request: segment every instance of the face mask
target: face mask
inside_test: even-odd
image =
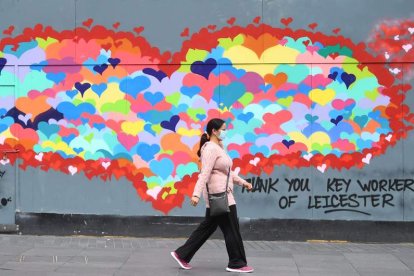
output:
[[[224,140],[226,136],[226,130],[220,130],[220,132],[218,136],[218,137],[220,140]]]

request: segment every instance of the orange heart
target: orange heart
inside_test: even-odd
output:
[[[264,79],[266,83],[272,84],[273,88],[277,88],[276,89],[287,81],[288,78],[286,74],[284,73],[280,73],[276,75],[269,74],[265,75],[265,77]]]
[[[38,115],[50,109],[51,107],[47,102],[47,96],[42,95],[32,99],[25,97],[16,99],[16,106],[20,111],[25,113],[26,114],[32,114],[31,121],[33,122]]]

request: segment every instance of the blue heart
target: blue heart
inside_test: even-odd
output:
[[[7,61],[7,59],[2,57],[0,59],[0,74],[1,76],[1,72],[5,65],[6,65]]]
[[[127,78],[121,81],[120,86],[120,90],[136,98],[139,93],[144,90],[150,87],[151,83],[147,76],[138,76],[137,77],[130,79],[132,78]]]
[[[354,121],[362,128],[364,127],[368,120],[368,116],[364,115],[360,116],[355,116]]]
[[[14,123],[14,120],[10,117],[6,117],[2,119],[0,119],[0,133],[1,133],[9,128],[10,125]]]
[[[336,70],[335,72],[328,74],[328,78],[329,78],[335,81],[337,77],[338,73]]]
[[[161,127],[164,127],[162,128],[170,130],[174,132],[175,132],[175,130],[176,126],[180,119],[181,118],[177,115],[175,115],[171,117],[169,121],[162,121],[161,123]]]
[[[99,96],[101,96],[103,92],[107,89],[107,85],[106,83],[102,83],[100,84],[96,84],[92,85],[91,89]]]
[[[232,82],[232,83],[226,86],[222,85],[218,86],[214,91],[213,98],[213,100],[220,104],[221,103],[223,103],[225,107],[229,108],[232,105],[241,97],[243,96],[246,91],[245,85],[243,83],[239,82]]]
[[[119,64],[121,60],[118,58],[108,58],[108,62],[110,63],[113,68],[114,68]]]
[[[79,119],[81,114],[84,113],[95,114],[96,110],[94,106],[92,104],[88,103],[82,103],[76,106],[70,102],[63,102],[58,105],[56,109],[61,113],[63,114],[65,119],[69,120],[74,119],[74,120]]]
[[[45,122],[40,122],[38,125],[38,131],[42,133],[48,138],[50,138],[51,135],[58,133],[60,129],[59,125],[53,124],[49,124]]]
[[[196,118],[197,118],[201,121],[203,121],[207,116],[204,114],[196,114]]]
[[[145,161],[147,162],[153,159],[155,154],[157,154],[158,153],[160,149],[159,145],[155,144],[151,145],[144,143],[138,143],[136,151],[139,156]]]
[[[145,92],[147,93],[144,93],[144,98],[153,106],[162,101],[164,97],[162,93],[161,92],[157,92],[153,94],[154,93],[149,92]]]
[[[82,95],[83,96],[87,89],[88,90],[91,86],[91,84],[89,83],[84,83],[77,82],[75,83],[75,87]]]
[[[42,62],[35,64],[30,65],[30,69],[36,71],[40,71],[38,72],[42,71],[45,66],[49,64],[48,63],[47,61],[42,61]]]
[[[250,112],[245,113],[247,114],[243,113],[240,114],[236,117],[240,120],[246,122],[244,123],[248,123],[250,119],[254,117],[254,114],[251,112]]]
[[[82,152],[83,151],[85,150],[81,147],[78,148],[73,148],[74,151],[78,154]]]
[[[305,117],[305,119],[311,123],[311,124],[315,122],[315,121],[319,119],[319,117],[317,116],[313,116],[310,114],[306,114]]]
[[[285,147],[289,149],[290,147],[291,146],[295,144],[295,141],[293,140],[288,140],[284,139],[283,141],[282,139],[282,143],[286,146]]]
[[[56,84],[57,84],[64,80],[66,76],[66,74],[62,72],[58,72],[60,73],[48,73],[46,74],[46,78],[52,81]]]
[[[108,67],[108,65],[106,64],[103,64],[99,65],[95,65],[93,68],[93,70],[101,75],[102,75],[102,74]]]
[[[254,155],[258,153],[260,153],[264,155],[265,156],[267,156],[269,152],[269,151],[268,147],[263,145],[263,146],[258,147],[257,145],[253,145],[251,146],[250,146],[249,150],[252,155]]]
[[[280,91],[276,92],[276,96],[279,98],[286,98],[290,96],[294,96],[296,93],[296,91],[294,90],[289,90],[287,91]]]
[[[153,135],[154,137],[156,134],[156,132],[152,129],[152,125],[151,124],[147,124],[144,126],[144,130],[149,133]]]
[[[66,91],[66,93],[69,97],[73,99],[79,92],[76,90],[68,90],[70,91]]]
[[[206,62],[201,61],[197,61],[192,64],[191,65],[190,70],[195,74],[196,74],[203,76],[207,80],[211,72],[212,71],[217,67],[217,63],[215,59],[211,58],[210,58],[205,61]]]
[[[192,86],[190,87],[186,86],[182,86],[180,90],[183,94],[191,98],[195,95],[199,93],[201,90],[202,89],[198,86]]]
[[[166,158],[163,159],[159,161],[155,160],[154,160],[150,162],[150,169],[157,175],[164,179],[168,178],[172,173],[174,168],[174,164],[173,163],[170,159]]]
[[[353,73],[349,74],[345,72],[344,72],[341,74],[341,78],[344,82],[347,88],[349,88],[350,84],[351,85],[354,81],[355,83],[356,77]]]
[[[144,70],[143,68],[143,73],[147,74],[148,75],[154,76],[156,78],[161,82],[163,78],[167,77],[167,76],[162,70],[158,70],[158,71],[154,69],[150,68],[145,68]]]
[[[93,124],[94,128],[95,128],[100,131],[101,130],[105,128],[107,126],[103,123],[95,123]]]
[[[71,134],[67,136],[62,136],[62,140],[67,144],[69,145],[71,141],[75,138],[76,138],[76,135],[75,134]]]
[[[258,87],[263,91],[266,92],[273,86],[270,84],[266,84],[268,85],[262,84]]]
[[[337,116],[334,120],[333,118],[330,120],[333,124],[338,125],[339,122],[342,121],[343,117],[344,116],[341,115]]]

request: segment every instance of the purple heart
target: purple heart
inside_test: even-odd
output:
[[[95,65],[93,68],[93,70],[100,74],[101,76],[102,74],[108,67],[108,65],[106,64],[102,64],[100,65]]]
[[[282,139],[282,143],[289,149],[289,147],[293,145],[294,143],[295,145],[295,141],[293,140],[289,140],[289,141],[284,139],[283,141]]]
[[[114,69],[118,64],[119,64],[121,60],[118,58],[109,58],[108,61],[111,65]]]
[[[161,80],[167,76],[162,70],[158,70],[158,71],[154,69],[150,68],[145,68],[144,70],[143,68],[143,73],[147,74],[148,75],[154,76],[156,78],[161,82]]]
[[[191,72],[202,76],[207,79],[211,72],[213,70],[216,68],[217,64],[216,60],[212,58],[210,58],[205,61],[206,62],[201,61],[197,61],[192,64],[191,67]]]
[[[79,82],[77,82],[75,83],[75,87],[82,95],[83,96],[86,90],[88,90],[91,86],[91,84],[87,83],[83,83],[83,84]]]
[[[171,131],[175,132],[175,130],[176,126],[180,119],[178,115],[175,115],[171,117],[169,121],[162,121],[161,123],[161,127],[163,127],[165,129],[171,130]]]
[[[351,85],[354,81],[355,83],[356,77],[353,73],[349,74],[345,72],[344,71],[341,75],[341,79],[343,80],[346,85],[347,89]]]
[[[332,119],[330,120],[333,124],[338,125],[339,122],[342,121],[343,117],[344,116],[340,115],[335,118],[337,119]]]
[[[4,58],[0,58],[0,75],[2,70],[3,69],[7,62],[8,61]]]
[[[338,74],[338,72],[336,71],[328,75],[328,79],[329,78],[335,81]]]

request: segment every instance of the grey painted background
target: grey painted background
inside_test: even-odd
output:
[[[25,27],[32,27],[38,23],[53,26],[56,30],[73,29],[88,18],[93,18],[96,25],[110,26],[117,21],[121,23],[119,30],[131,30],[137,26],[144,26],[143,36],[162,51],[178,52],[184,39],[179,35],[185,27],[190,27],[190,33],[210,24],[215,24],[219,28],[227,25],[226,20],[231,17],[237,17],[236,23],[243,26],[251,23],[256,16],[261,16],[263,22],[269,25],[283,27],[279,20],[284,17],[294,17],[291,28],[306,28],[309,23],[318,22],[318,30],[330,34],[332,29],[339,27],[343,36],[351,38],[355,42],[366,42],[372,30],[384,19],[403,19],[414,18],[414,2],[410,0],[334,0],[330,1],[316,0],[213,0],[206,1],[184,0],[32,0],[0,0],[0,26],[15,25],[14,34],[20,34]],[[326,183],[329,178],[343,178],[353,180],[349,193],[360,191],[355,180],[366,181],[370,179],[414,179],[414,136],[411,132],[407,138],[388,150],[386,154],[371,160],[371,164],[362,170],[356,169],[337,171],[329,170],[323,175],[314,168],[295,170],[279,166],[271,176],[261,175],[262,179],[279,179],[277,186],[278,192],[262,193],[242,193],[241,189],[236,190],[236,198],[240,217],[261,218],[345,219],[359,220],[414,221],[414,192],[410,191],[393,193],[395,207],[359,209],[370,214],[339,212],[325,214],[323,209],[307,209],[309,196],[326,194]],[[33,212],[89,214],[139,215],[157,216],[162,214],[152,208],[151,204],[141,201],[131,183],[124,180],[103,182],[97,179],[90,181],[81,174],[70,176],[55,172],[45,172],[31,168],[24,171],[6,165],[7,176],[0,180],[0,193],[12,195],[14,200],[0,211],[10,215],[1,217],[0,222],[8,222],[13,219],[14,211],[23,212]],[[288,193],[284,178],[309,178],[310,192]],[[177,208],[170,212],[170,216],[203,216],[203,203],[195,208],[189,206],[187,198],[182,208]],[[291,195],[297,195],[296,203],[289,208],[283,209],[279,207],[280,197]],[[413,91],[409,91],[405,101],[414,110],[414,98]],[[405,64],[405,69],[409,66],[414,64]]]

